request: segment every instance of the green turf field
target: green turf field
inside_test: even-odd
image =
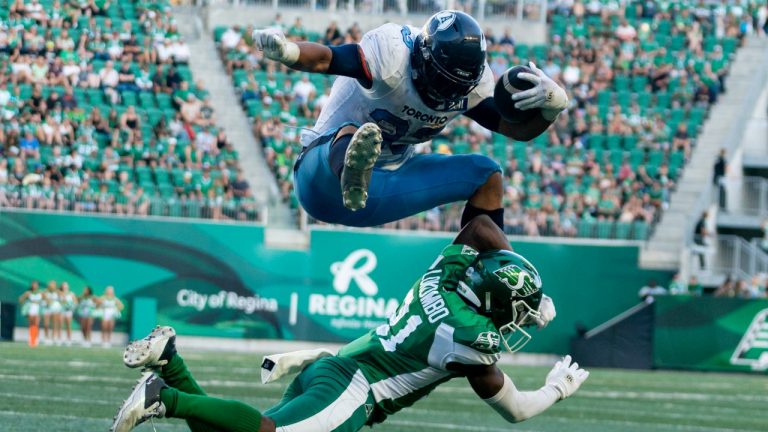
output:
[[[428,398],[389,419],[387,423],[374,429],[378,431],[569,431],[768,431],[768,377],[762,376],[669,372],[646,372],[603,370],[592,370],[590,378],[576,396],[558,404],[539,417],[517,425],[508,425],[473,394],[463,380],[455,380],[440,387]],[[0,432],[106,431],[120,403],[128,394],[139,373],[121,366],[121,349],[40,347],[33,350],[19,343],[0,343]],[[182,353],[201,384],[211,395],[242,400],[257,407],[265,408],[278,400],[284,385],[259,385],[258,367],[261,356],[238,353],[186,352]],[[507,367],[507,371],[521,389],[535,389],[543,383],[548,368],[534,367]],[[185,427],[182,421],[163,419],[155,422],[157,431],[183,431]],[[151,431],[152,426],[147,423],[136,430]]]

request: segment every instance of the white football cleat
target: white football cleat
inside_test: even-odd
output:
[[[383,140],[381,130],[376,123],[365,123],[355,132],[345,152],[344,165],[340,179],[342,191],[343,205],[354,212],[365,207],[368,196],[368,188],[374,166],[381,153],[381,145]]]
[[[160,391],[167,386],[163,380],[152,372],[147,372],[138,381],[128,399],[124,401],[116,416],[110,429],[110,432],[128,432],[138,425],[151,418],[162,418],[165,414],[166,408],[160,399]]]
[[[167,364],[176,352],[175,345],[175,330],[169,326],[157,326],[150,334],[142,339],[129,343],[124,352],[123,357],[124,363],[127,367],[132,368],[142,367],[146,369],[157,369]]]

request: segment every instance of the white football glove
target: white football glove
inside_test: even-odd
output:
[[[527,110],[537,108],[541,108],[542,116],[549,121],[553,121],[561,111],[568,107],[568,98],[565,90],[556,83],[537,67],[533,62],[529,62],[529,67],[534,73],[530,73],[524,72],[517,75],[518,78],[531,82],[534,86],[533,88],[513,94],[512,99],[516,102],[515,107],[521,110]]]
[[[556,316],[556,312],[554,304],[551,298],[546,295],[542,295],[538,311],[540,315],[534,319],[539,329],[546,327]]]
[[[280,62],[288,66],[295,64],[299,60],[300,50],[297,44],[287,40],[281,29],[274,28],[259,30],[255,30],[252,34],[257,49],[262,50],[266,58]]]
[[[578,363],[574,362],[571,365],[571,355],[566,355],[562,360],[557,362],[548,374],[546,378],[546,385],[553,385],[560,395],[560,400],[567,398],[577,391],[580,386],[589,376],[589,372],[578,367]]]

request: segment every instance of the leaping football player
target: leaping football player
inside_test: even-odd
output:
[[[519,391],[511,379],[496,366],[502,350],[518,351],[531,337],[524,327],[536,325],[543,328],[556,316],[552,299],[543,294],[541,278],[533,265],[520,255],[511,252],[504,234],[489,217],[482,215],[470,221],[413,286],[387,322],[340,349],[337,354],[321,350],[303,351],[266,357],[262,365],[262,380],[266,382],[293,373],[300,373],[287,388],[281,401],[263,413],[241,402],[209,397],[194,379],[175,347],[175,331],[170,327],[158,327],[144,339],[129,344],[124,353],[124,363],[130,367],[142,367],[154,371],[145,373],[118,412],[111,431],[126,432],[154,416],[184,419],[192,431],[253,432],[306,432],[355,431],[380,422],[428,395],[435,388],[448,380],[463,377],[478,396],[509,422],[520,422],[541,413],[557,402],[571,396],[590,375],[566,356],[549,372],[542,387],[533,391]]]
[[[511,123],[500,116],[493,97],[495,83],[486,59],[486,40],[477,20],[462,12],[449,10],[434,14],[421,29],[407,25],[385,24],[365,34],[360,43],[329,47],[315,43],[288,41],[278,28],[254,31],[254,40],[266,57],[300,71],[337,75],[330,96],[313,128],[302,133],[303,150],[295,165],[295,190],[302,207],[313,217],[322,221],[353,226],[374,226],[397,220],[450,202],[467,201],[462,217],[462,226],[478,214],[487,214],[498,226],[503,227],[503,180],[499,164],[484,155],[414,155],[413,144],[430,141],[453,119],[462,113],[486,128],[516,140],[527,141],[541,134],[567,105],[566,91],[531,63],[532,73],[522,73],[517,76],[534,84],[533,88],[512,95],[518,109],[539,109],[540,113],[526,123]]]

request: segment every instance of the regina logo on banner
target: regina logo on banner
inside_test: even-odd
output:
[[[334,275],[333,284],[334,290],[340,294],[346,294],[353,280],[363,294],[370,296],[375,296],[378,292],[378,286],[369,275],[377,266],[377,257],[373,252],[367,249],[358,249],[349,254],[344,260],[333,263],[330,267],[330,271]]]
[[[761,371],[768,369],[768,309],[763,309],[756,314],[731,357],[730,361],[731,365],[748,366],[754,370]]]
[[[356,249],[343,258],[332,263],[329,267],[329,271],[332,277],[332,286],[334,293],[330,294],[318,293],[309,294],[309,302],[308,311],[310,315],[331,317],[330,326],[339,329],[368,329],[378,327],[397,307],[400,300],[393,298],[385,298],[380,295],[378,285],[371,275],[376,268],[378,263],[377,255],[369,249]]]

